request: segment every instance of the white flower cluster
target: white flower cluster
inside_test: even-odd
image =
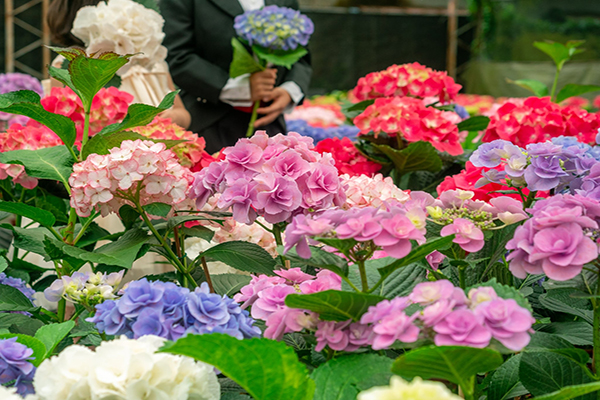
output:
[[[154,353],[166,340],[156,336],[144,336],[139,339],[129,339],[124,336],[116,340],[102,342],[95,352],[83,346],[73,345],[67,348],[60,354],[44,361],[37,370],[34,380],[34,387],[39,400],[126,400],[143,399],[166,400],[218,400],[220,396],[220,387],[213,367],[203,363],[195,362],[192,358],[163,353]]]
[[[101,2],[96,6],[86,6],[79,10],[73,24],[72,34],[83,41],[88,53],[105,52],[113,52],[123,55],[140,53],[131,58],[131,61],[118,71],[118,75],[124,75],[129,68],[134,65],[140,65],[149,70],[156,64],[165,60],[168,51],[162,44],[165,35],[162,30],[164,24],[164,20],[157,11],[151,10],[132,0],[109,0],[105,2]]]
[[[380,387],[374,387],[360,393],[357,398],[359,400],[431,400],[461,400],[461,397],[454,394],[441,382],[425,381],[418,377],[414,378],[412,382],[407,382],[398,376],[393,376],[390,382],[390,386]]]
[[[381,174],[376,174],[373,178],[365,175],[353,176],[344,173],[340,178],[345,189],[346,197],[346,202],[342,208],[349,209],[355,207],[368,207],[366,206],[380,207],[384,201],[393,199],[399,202],[404,203],[411,199],[408,193],[398,188],[390,177],[385,177]]]
[[[17,388],[8,388],[1,385],[0,386],[0,399],[3,400],[24,400],[21,396],[16,393]],[[38,400],[37,396],[33,395],[29,395],[24,399],[27,400]]]
[[[124,270],[109,274],[104,273],[81,272],[77,271],[70,276],[66,275],[54,281],[44,292],[46,299],[51,302],[56,302],[63,298],[75,303],[79,303],[85,306],[93,308],[97,304],[99,304],[108,299],[114,299],[118,287],[122,280],[124,274]]]

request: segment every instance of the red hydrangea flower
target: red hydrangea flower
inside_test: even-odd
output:
[[[383,97],[400,96],[410,96],[422,98],[429,97],[436,97],[443,103],[449,102],[454,99],[461,88],[456,82],[443,71],[436,71],[418,63],[411,63],[413,64],[392,65],[385,70],[371,73],[359,79],[357,85],[351,93],[356,100],[361,101]]]
[[[352,176],[356,176],[363,175],[372,176],[381,169],[381,165],[375,162],[370,161],[363,155],[357,149],[349,138],[328,138],[317,143],[314,150],[320,153],[330,153],[335,161],[335,165],[338,170],[340,175],[345,174]]]
[[[438,151],[445,151],[452,155],[458,155],[463,153],[463,148],[459,142],[460,138],[457,126],[445,117],[444,112],[432,107],[426,107],[422,100],[408,97],[377,98],[374,103],[366,108],[364,112],[357,116],[354,120],[355,125],[361,130],[360,134],[367,134],[373,132],[376,138],[380,132],[384,132],[389,136],[394,137],[399,134],[408,142],[425,141],[430,142]]]

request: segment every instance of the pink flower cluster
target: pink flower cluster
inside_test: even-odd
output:
[[[468,94],[458,94],[455,99],[455,103],[465,108],[468,113],[472,115],[480,115],[490,110],[495,102],[494,97],[486,95]]]
[[[354,119],[355,125],[361,130],[361,134],[367,134],[373,132],[376,138],[382,132],[392,137],[399,135],[408,142],[425,141],[430,142],[438,151],[445,151],[452,155],[458,155],[463,153],[463,149],[460,143],[460,138],[457,126],[441,111],[433,107],[426,107],[422,100],[406,97],[394,97],[390,98],[379,98],[363,112]]]
[[[529,211],[532,216],[523,225],[518,227],[513,238],[507,244],[506,248],[512,251],[507,258],[510,262],[510,271],[519,278],[524,278],[529,274],[546,274],[549,278],[559,281],[569,280],[580,273],[584,265],[596,259],[599,254],[598,244],[596,240],[600,221],[600,202],[580,195],[558,194],[547,199],[538,201]]]
[[[265,275],[253,276],[251,282],[242,288],[239,293],[234,296],[234,300],[241,304],[243,309],[251,306],[251,317],[265,321],[267,328],[264,333],[264,337],[271,339],[281,340],[285,333],[298,332],[304,329],[315,329],[318,317],[315,313],[303,310],[290,308],[285,305],[285,299],[288,294],[309,294],[332,289],[341,291],[341,277],[327,270],[322,270],[315,276],[304,273],[298,268],[290,268],[292,269],[275,271],[278,276],[274,277],[269,277]]]
[[[285,115],[286,120],[305,120],[310,126],[324,128],[335,127],[345,124],[346,116],[342,113],[340,104],[314,104],[309,100],[305,100],[301,106],[296,106],[291,113]]]
[[[193,171],[198,171],[206,167],[215,160],[212,156],[205,151],[205,139],[192,132],[188,131],[173,123],[167,118],[156,117],[149,125],[132,128],[132,131],[152,139],[179,140],[185,140],[185,142],[178,144],[170,149],[177,155],[181,164],[185,167],[189,168]]]
[[[359,79],[357,85],[352,92],[353,96],[359,101],[384,97],[401,96],[409,96],[422,98],[431,97],[436,97],[440,102],[445,103],[452,101],[456,96],[461,88],[445,71],[436,71],[418,63],[393,65],[385,70],[371,73]]]
[[[379,250],[384,250],[390,257],[401,258],[409,254],[412,248],[411,239],[421,243],[425,242],[425,232],[426,214],[422,203],[419,198],[418,192],[413,192],[413,199],[403,204],[395,202],[386,203],[381,208],[371,207],[327,210],[320,214],[300,215],[294,217],[292,223],[287,226],[285,233],[285,253],[295,246],[299,257],[310,258],[309,240],[316,237],[334,237],[340,239],[352,239],[362,243],[370,242]]]
[[[88,217],[93,209],[100,210],[103,216],[113,212],[117,212],[122,205],[126,204],[133,205],[136,200],[143,206],[151,203],[160,202],[172,205],[176,205],[185,201],[191,184],[193,180],[193,174],[188,169],[180,165],[174,153],[166,149],[165,144],[139,140],[133,141],[127,140],[122,142],[121,146],[111,149],[109,154],[103,155],[92,154],[85,161],[75,164],[69,182],[72,188],[71,201],[71,206],[76,209],[78,216]]]
[[[345,174],[340,176],[346,195],[346,201],[342,208],[347,209],[358,207],[360,208],[369,206],[376,207],[382,206],[385,201],[393,200],[402,203],[406,202],[411,199],[409,193],[398,188],[393,182],[391,177],[384,177],[380,173],[372,177],[364,175],[353,176]]]
[[[317,340],[316,350],[320,351],[328,345],[332,350],[353,352],[362,347],[370,346],[375,350],[387,349],[397,342],[412,343],[420,339],[433,340],[437,346],[464,346],[482,348],[488,346],[493,338],[497,340],[510,350],[519,351],[529,343],[531,327],[535,320],[528,310],[518,305],[514,299],[504,299],[499,297],[492,287],[480,287],[471,289],[468,298],[461,289],[455,287],[447,280],[419,283],[409,296],[385,300],[370,308],[362,316],[359,322],[345,321],[341,322],[319,321],[315,335]],[[405,311],[413,304],[418,305],[419,310],[410,315]]]
[[[381,164],[372,161],[368,159],[357,149],[352,141],[348,137],[341,138],[327,138],[318,142],[314,149],[317,153],[329,153],[333,158],[336,167],[340,174],[347,174],[355,176],[371,176],[382,168]]]
[[[563,106],[551,102],[549,97],[540,98],[536,97],[530,97],[526,99],[510,99],[498,108],[495,114],[491,116],[491,120],[482,140],[487,143],[497,139],[508,140],[514,144],[523,147],[531,143],[544,142],[552,138],[562,136],[573,136],[583,143],[594,144],[596,135],[600,126],[600,116],[575,107]]]
[[[257,132],[252,138],[239,140],[235,146],[226,148],[222,151],[225,159],[213,163],[195,175],[191,197],[196,198],[198,208],[202,207],[213,194],[219,193],[218,207],[223,210],[231,208],[235,220],[242,223],[252,223],[259,214],[269,223],[277,223],[291,220],[293,216],[308,211],[314,211],[342,205],[345,200],[344,191],[332,159],[328,154],[322,155],[314,151],[313,140],[292,132],[287,135],[279,134],[271,138],[264,132]]]
[[[5,131],[0,131],[0,152],[4,152],[18,150],[34,150],[62,145],[62,142],[57,135],[47,128],[43,126],[35,126],[31,124],[24,126],[17,124],[13,124]],[[0,164],[0,180],[5,179],[9,176],[12,177],[15,184],[19,184],[28,189],[32,189],[37,186],[38,180],[27,175],[25,171],[24,166],[16,164]]]

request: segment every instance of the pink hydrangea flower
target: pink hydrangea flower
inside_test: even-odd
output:
[[[402,312],[397,312],[383,318],[379,323],[373,325],[373,332],[374,336],[372,344],[372,348],[375,350],[380,350],[390,347],[396,340],[406,343],[411,343],[417,340],[420,332],[419,328],[413,323],[417,316],[416,314],[409,316]]]
[[[452,234],[456,235],[453,242],[458,244],[464,250],[470,252],[476,252],[482,249],[484,245],[484,236],[481,229],[477,228],[473,222],[469,220],[461,218],[456,218],[452,224],[444,226],[441,231],[441,236],[447,236]]]
[[[302,272],[300,268],[292,268],[288,270],[282,269],[274,272],[279,276],[283,277],[287,281],[292,284],[299,284],[309,280],[314,279],[314,276]]]
[[[349,334],[345,329],[350,323],[350,321],[339,322],[329,321],[320,321],[317,326],[317,330],[315,333],[315,337],[317,341],[317,344],[315,348],[316,351],[322,351],[327,346],[336,351],[343,351],[349,346]]]
[[[438,280],[440,281],[427,282],[423,282],[416,285],[409,297],[411,301],[425,306],[430,305],[440,300],[444,300],[449,299],[453,296],[455,289],[454,285],[449,280]]]
[[[452,312],[439,322],[433,328],[436,333],[434,340],[436,345],[441,346],[464,346],[482,348],[486,347],[489,343],[492,337],[492,333],[483,325],[484,318],[468,309],[459,309]]]
[[[530,333],[531,327],[535,320],[529,311],[519,306],[514,299],[502,299],[498,298],[493,300],[481,303],[475,310],[474,313],[483,317],[484,324],[491,333],[493,337],[499,341],[507,348],[514,351],[519,351],[525,347],[530,341]]]

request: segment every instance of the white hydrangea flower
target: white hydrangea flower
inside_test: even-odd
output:
[[[38,369],[33,383],[40,400],[102,400],[106,399],[117,400],[218,400],[220,396],[220,387],[213,366],[195,361],[191,358],[164,353],[155,353],[163,344],[166,339],[149,335],[136,340],[123,337],[115,340],[103,342],[94,352],[82,346],[74,345],[67,348],[62,353],[43,362]]]
[[[394,199],[402,203],[406,202],[411,199],[408,193],[398,188],[390,177],[385,177],[381,174],[377,174],[372,178],[366,175],[352,176],[345,174],[340,176],[342,183],[345,187],[345,191],[347,198],[346,203],[343,208],[348,209],[354,207],[368,207],[366,206],[380,207],[384,201]]]
[[[412,382],[407,382],[398,376],[392,376],[390,382],[390,386],[380,387],[375,387],[359,393],[357,400],[430,400],[434,399],[439,400],[461,400],[461,397],[454,394],[441,382],[425,381],[418,377],[414,378]]]
[[[5,400],[24,400],[21,396],[16,393],[17,388],[8,388],[0,385],[0,399]],[[33,395],[29,395],[24,399],[27,400],[38,400],[37,396]]]

